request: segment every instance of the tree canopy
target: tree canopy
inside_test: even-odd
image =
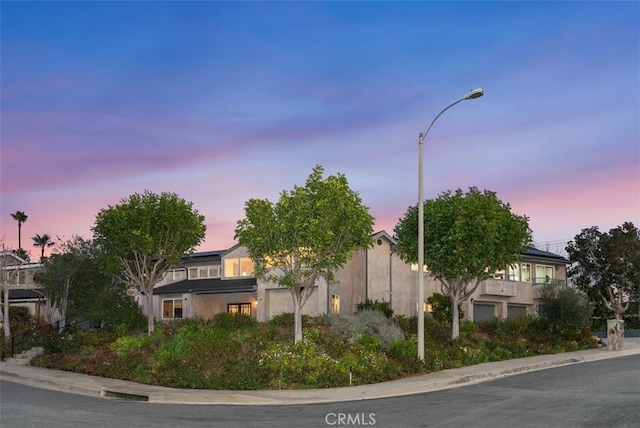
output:
[[[616,316],[620,318],[625,310],[621,300],[640,301],[640,231],[632,222],[625,222],[620,226],[613,228],[607,233],[600,232],[597,226],[583,229],[574,239],[568,243],[566,250],[572,263],[568,270],[568,275],[575,286],[585,292],[596,306],[596,315],[605,318],[610,311],[617,312]],[[619,306],[619,310],[614,310],[614,306]]]
[[[120,279],[146,297],[149,333],[153,332],[154,321],[153,296],[153,287],[163,276],[171,266],[177,264],[185,253],[191,253],[204,239],[206,228],[204,221],[204,216],[200,215],[191,202],[187,202],[174,193],[164,192],[158,195],[147,190],[141,194],[136,193],[122,200],[120,204],[101,210],[97,215],[93,231],[95,240],[103,252],[108,255],[121,266]]]
[[[302,338],[301,309],[315,290],[317,279],[324,278],[327,283],[334,283],[337,270],[344,266],[353,252],[370,246],[372,242],[373,218],[357,193],[350,189],[346,178],[342,173],[323,178],[323,167],[316,165],[308,178],[304,187],[295,186],[292,191],[281,191],[279,200],[275,203],[262,199],[251,199],[245,203],[245,218],[239,221],[235,230],[235,237],[247,250],[254,263],[254,274],[259,278],[279,285],[290,290],[294,303],[295,337],[296,343]]]
[[[122,283],[114,280],[110,273],[104,270],[100,260],[101,255],[94,242],[75,235],[72,239],[60,243],[54,252],[43,260],[43,270],[36,275],[36,280],[44,289],[48,300],[60,313],[60,331],[71,321],[89,321],[96,325],[109,328],[124,325],[128,327],[136,327],[142,317],[139,308]]]
[[[426,201],[424,205],[424,259],[429,273],[440,282],[443,294],[451,296],[452,310],[452,337],[457,337],[459,333],[458,304],[470,297],[482,281],[488,278],[492,273],[518,261],[531,242],[531,231],[528,224],[528,217],[512,214],[510,205],[499,200],[494,192],[471,187],[466,193],[459,189],[454,192],[448,191],[441,194],[435,199]],[[398,242],[397,250],[400,257],[407,262],[416,263],[418,259],[418,205],[410,207],[394,229],[395,238]]]

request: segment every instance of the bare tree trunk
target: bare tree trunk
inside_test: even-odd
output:
[[[148,335],[152,335],[154,331],[154,314],[153,301],[153,297],[152,293],[147,292],[145,294],[147,305],[148,327]]]
[[[308,281],[309,285],[297,288],[291,288],[290,291],[292,296],[294,307],[294,343],[297,343],[302,340],[303,336],[302,331],[302,309],[315,290],[315,285],[316,278],[314,277]]]
[[[451,299],[452,326],[452,339],[457,339],[459,336],[460,325],[459,318],[459,302],[457,296],[452,296]]]
[[[43,319],[46,323],[51,325],[54,321],[56,311],[56,307],[48,298],[45,302],[43,313]]]
[[[300,300],[300,296],[293,293],[294,313],[294,342],[295,344],[299,343],[302,339],[302,315],[301,313],[302,309]]]

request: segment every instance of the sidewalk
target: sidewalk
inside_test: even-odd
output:
[[[625,349],[621,351],[609,351],[603,348],[559,354],[538,356],[498,362],[487,363],[370,385],[327,389],[259,391],[224,391],[180,389],[146,385],[132,382],[22,365],[8,362],[0,363],[0,379],[35,387],[94,396],[110,397],[156,403],[183,404],[262,405],[292,405],[373,399],[414,394],[457,387],[500,378],[512,375],[566,365],[631,355],[640,355],[640,338],[625,338]]]

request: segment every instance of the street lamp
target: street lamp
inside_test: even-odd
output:
[[[418,208],[418,358],[424,361],[424,262],[424,208],[423,204],[424,196],[423,166],[424,150],[424,141],[432,126],[445,111],[462,101],[481,97],[484,93],[483,89],[478,88],[470,91],[463,97],[444,108],[433,120],[427,129],[425,133],[420,133],[418,140],[419,147]]]

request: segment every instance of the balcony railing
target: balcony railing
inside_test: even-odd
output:
[[[550,285],[562,287],[566,286],[566,280],[549,278],[547,277],[537,277],[539,278],[534,278],[532,282],[534,286],[535,285]]]

